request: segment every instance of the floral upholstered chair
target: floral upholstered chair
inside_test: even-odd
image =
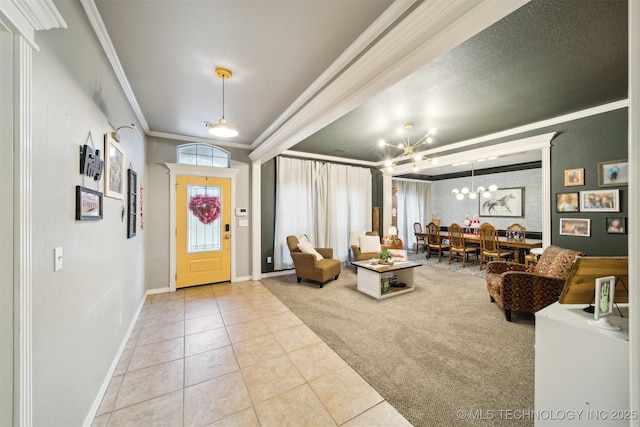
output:
[[[533,314],[543,308],[557,301],[574,262],[577,257],[585,254],[581,252],[552,245],[546,248],[540,258],[538,264],[534,267],[512,262],[494,261],[488,263],[486,273],[487,289],[489,293],[491,302],[495,302],[504,309],[506,320],[511,322],[511,312],[515,311]]]

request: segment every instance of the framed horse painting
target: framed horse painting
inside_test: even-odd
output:
[[[513,188],[502,188],[490,193],[489,198],[479,197],[479,208],[480,216],[489,217],[524,217],[525,195],[525,187],[515,187]]]

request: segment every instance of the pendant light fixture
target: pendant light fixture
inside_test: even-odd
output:
[[[452,190],[452,194],[459,200],[463,200],[467,196],[471,199],[475,199],[478,195],[482,195],[482,197],[487,198],[491,196],[491,192],[495,192],[498,186],[491,184],[488,189],[483,186],[479,186],[478,188],[474,190],[474,166],[472,162],[471,167],[471,191],[468,187],[464,187],[459,190],[456,188]]]
[[[224,114],[224,83],[225,79],[231,78],[232,74],[230,70],[222,68],[215,68],[215,74],[222,79],[222,116],[218,123],[205,123],[209,129],[209,133],[215,136],[220,137],[234,137],[238,135],[238,131],[230,124],[226,120]]]

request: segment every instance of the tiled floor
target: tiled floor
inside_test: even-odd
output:
[[[367,383],[258,281],[203,286],[148,297],[93,423],[94,426],[299,426],[411,426],[408,422]]]

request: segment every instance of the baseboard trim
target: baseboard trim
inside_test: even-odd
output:
[[[98,392],[97,396],[84,421],[83,427],[91,427],[101,404],[105,394],[125,348],[128,341],[136,324],[145,302],[147,296],[153,293],[162,293],[162,289],[161,292],[153,292],[157,290],[153,289],[146,292],[145,297],[141,301],[117,352],[108,371],[105,379],[101,387]]]

